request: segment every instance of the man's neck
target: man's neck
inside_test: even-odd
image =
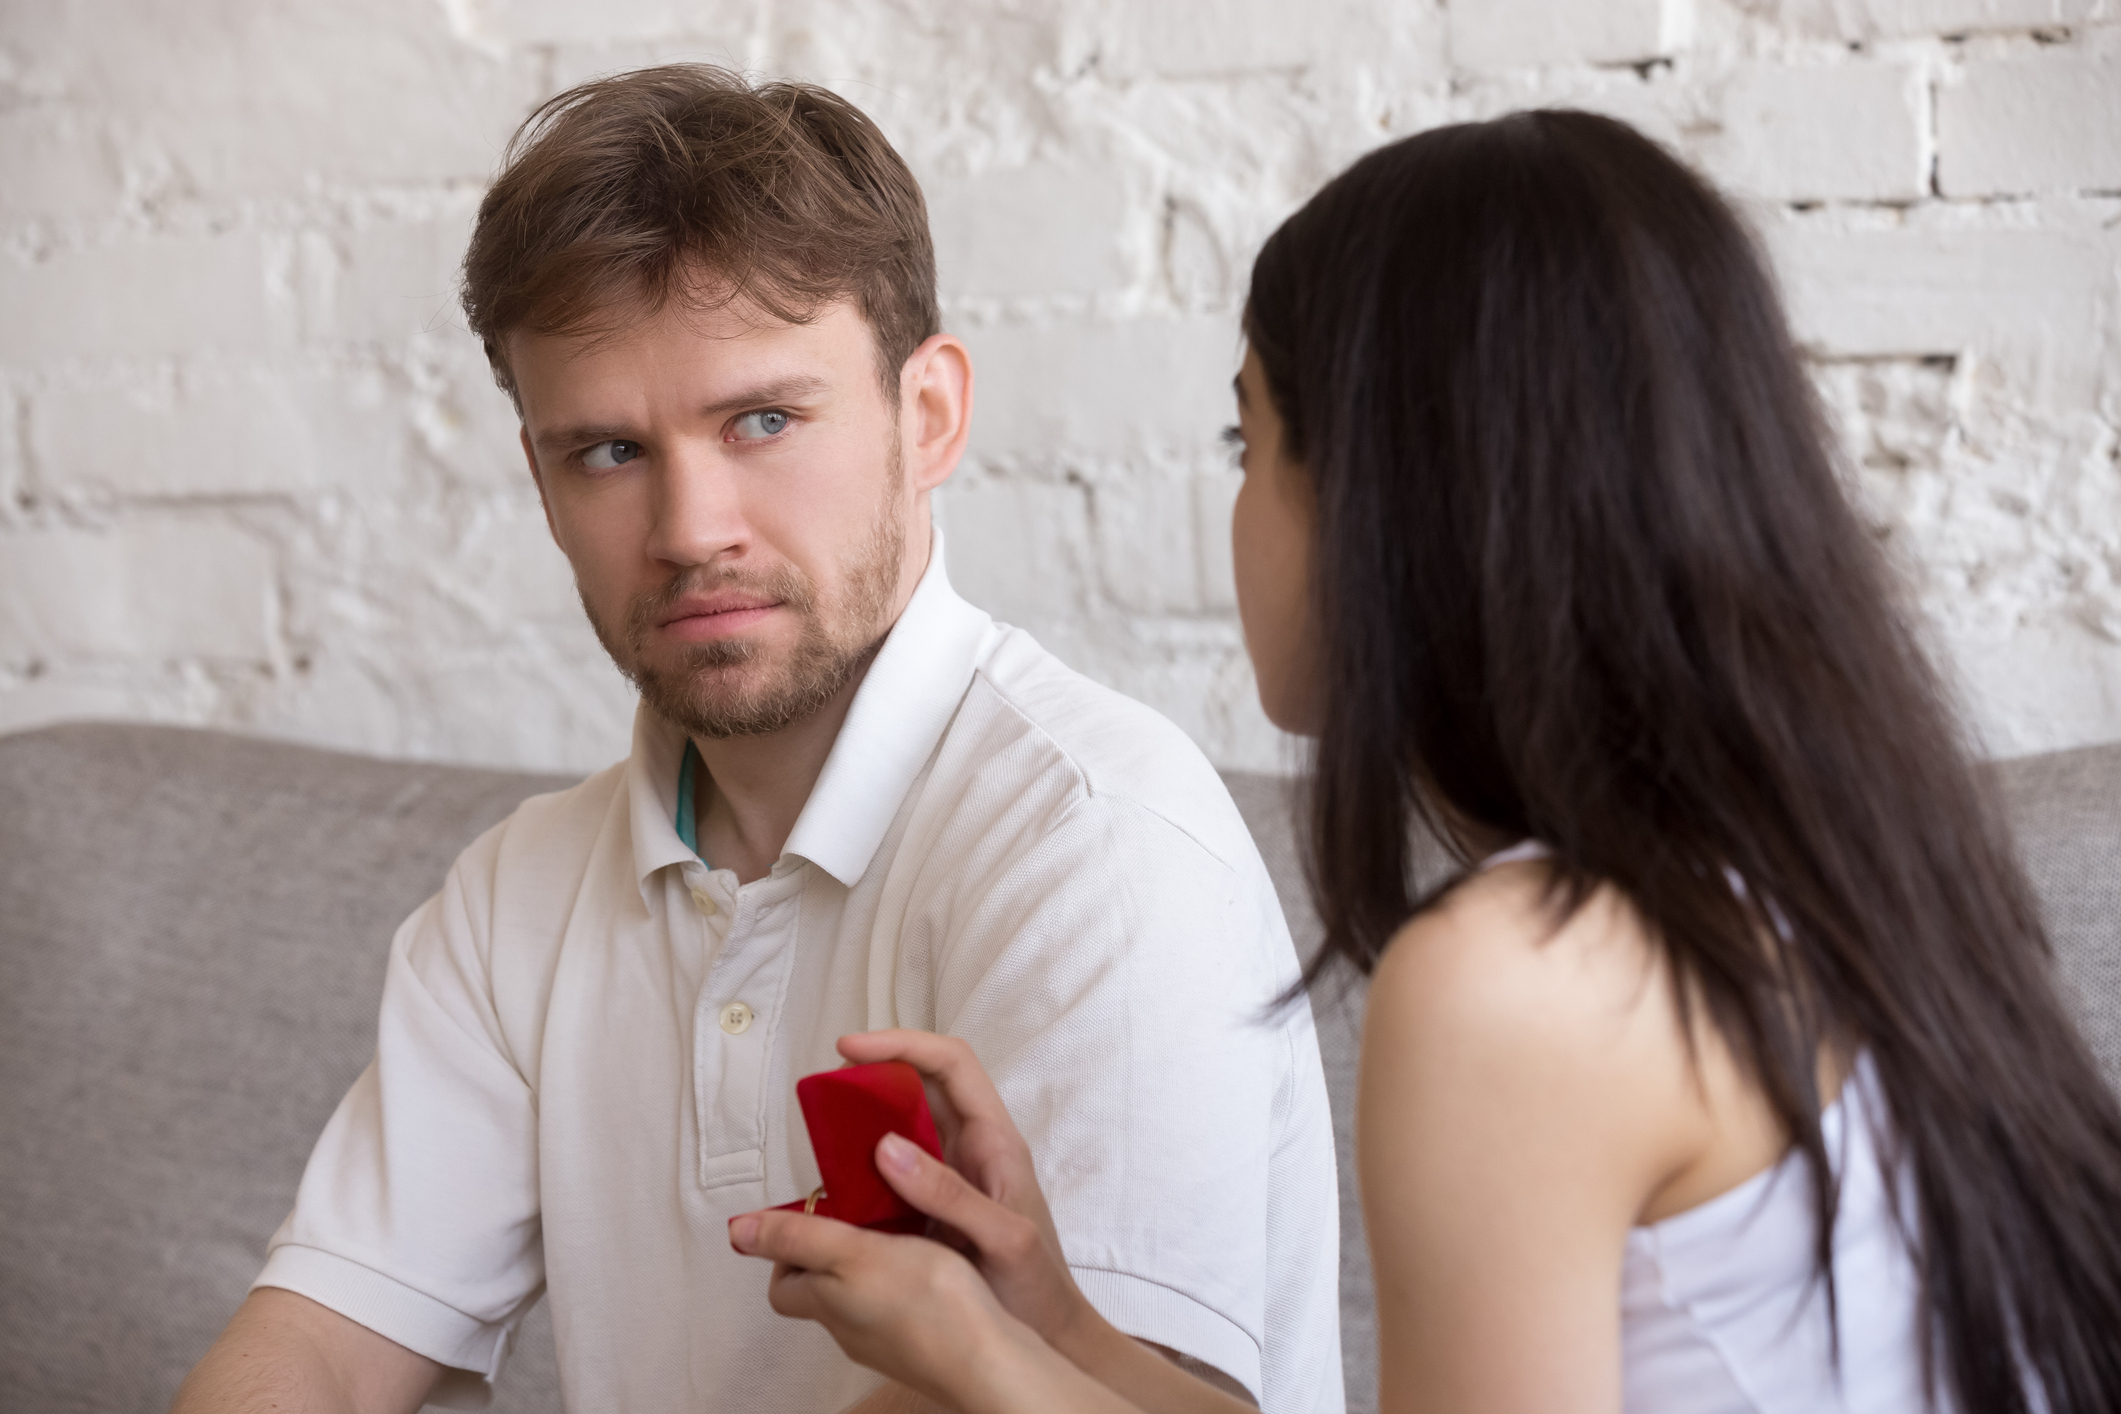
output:
[[[733,869],[741,885],[766,875],[779,857],[815,785],[870,663],[865,662],[825,707],[773,734],[722,739],[692,738],[704,768],[696,784],[696,828],[701,855],[714,867]]]

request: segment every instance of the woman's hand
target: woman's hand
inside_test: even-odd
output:
[[[949,1164],[939,1163],[907,1141],[887,1135],[875,1155],[880,1175],[908,1202],[941,1224],[939,1235],[971,1260],[1005,1310],[1064,1352],[1102,1321],[1076,1286],[1066,1264],[1051,1215],[1037,1181],[1030,1152],[969,1045],[959,1038],[912,1030],[894,1030],[844,1036],[838,1049],[852,1063],[900,1060],[913,1066],[933,1085],[935,1114]]]
[[[820,1321],[849,1357],[966,1414],[1083,1411],[1087,1414],[1255,1414],[1251,1408],[1208,1386],[1108,1324],[1082,1296],[1069,1272],[1026,1145],[969,1045],[958,1039],[909,1029],[844,1036],[838,1049],[852,1063],[904,1060],[929,1080],[948,1165],[898,1135],[886,1135],[876,1150],[877,1169],[894,1190],[934,1221],[943,1242],[864,1231],[831,1219],[781,1210],[742,1215],[730,1223],[731,1240],[737,1251],[777,1261],[768,1299],[779,1313]]]
[[[1002,1310],[982,1278],[962,1255],[933,1241],[870,1232],[836,1220],[779,1210],[737,1216],[730,1224],[730,1241],[738,1252],[775,1261],[767,1296],[775,1312],[821,1323],[848,1357],[941,1403],[966,1411],[1015,1407],[1010,1392],[1038,1386],[1034,1375],[1041,1363],[1066,1363]]]

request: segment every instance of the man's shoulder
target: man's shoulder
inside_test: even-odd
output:
[[[578,872],[588,862],[616,804],[622,801],[626,787],[627,762],[623,759],[569,787],[524,798],[508,815],[485,831],[460,854],[454,870],[463,883],[499,885],[504,875],[522,882]]]
[[[938,771],[978,778],[983,785],[1014,790],[1020,799],[1038,799],[1057,814],[1084,808],[1146,814],[1184,835],[1233,868],[1257,862],[1251,838],[1221,778],[1195,743],[1176,725],[1146,705],[1095,682],[1064,664],[1021,629],[1006,629],[979,665],[949,736]]]

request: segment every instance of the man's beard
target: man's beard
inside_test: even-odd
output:
[[[650,709],[694,737],[716,739],[773,734],[812,715],[834,699],[877,652],[886,633],[903,557],[905,532],[897,507],[899,457],[894,454],[885,496],[874,525],[847,569],[844,594],[822,608],[816,586],[796,567],[785,564],[762,576],[696,566],[678,573],[663,588],[635,599],[627,615],[625,652],[583,594],[583,603],[600,641]],[[674,663],[649,663],[646,650],[658,620],[685,596],[733,589],[778,601],[802,620],[802,630],[784,666],[766,680],[745,685],[743,667],[760,661],[759,644],[740,638],[684,646]]]

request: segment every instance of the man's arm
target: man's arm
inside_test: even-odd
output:
[[[303,1296],[281,1289],[265,1287],[253,1291],[179,1390],[170,1414],[416,1414],[444,1367]]]

